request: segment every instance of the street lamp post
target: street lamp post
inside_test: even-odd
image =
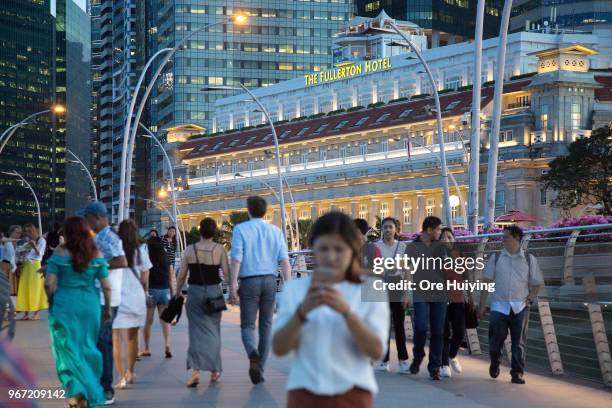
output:
[[[138,125],[143,110],[149,95],[157,80],[165,66],[177,51],[182,48],[187,41],[194,36],[214,26],[230,22],[241,25],[247,22],[246,16],[242,15],[235,15],[226,18],[214,23],[208,24],[190,33],[177,42],[173,48],[161,50],[160,52],[167,51],[159,67],[155,72],[148,85],[142,98],[134,121],[134,125],[130,135],[131,117],[133,113],[133,107],[128,113],[126,120],[126,125],[124,132],[120,179],[119,216],[120,221],[125,217],[129,217],[129,212],[131,181],[131,170],[133,155],[133,148]],[[131,100],[135,102],[139,88],[137,87]]]
[[[283,185],[283,181],[281,169],[281,161],[279,143],[275,127],[269,113],[261,102],[248,88],[241,83],[240,82],[238,87],[228,86],[211,86],[202,89],[205,91],[234,90],[243,90],[249,95],[252,101],[256,103],[266,119],[270,127],[275,145],[276,161],[278,184],[279,198],[280,204],[282,232],[286,240],[286,220],[284,196]]]
[[[141,136],[152,139],[162,152],[164,157],[165,162],[168,168],[171,186],[172,210],[174,221],[178,220],[177,213],[176,195],[175,182],[172,163],[163,145],[160,141],[146,126],[139,122],[139,126],[143,128],[147,134]]]
[[[53,111],[55,113],[59,114],[65,112],[65,108],[60,105],[55,105],[53,108],[44,110],[30,115],[20,122],[11,126],[4,131],[0,137],[0,143],[1,141],[0,150],[0,155],[4,148],[15,132],[19,128],[30,123],[30,120],[36,117]]]
[[[131,125],[131,121],[136,102],[137,96],[148,69],[154,60],[161,54],[165,52],[170,52],[172,48],[165,48],[158,51],[152,56],[148,60],[143,69],[137,83],[129,105],[128,112],[126,119],[126,123],[124,128],[121,169],[119,208],[118,212],[119,222],[123,220],[123,215],[124,209],[123,205],[125,184],[125,154],[128,147],[128,142],[130,134]],[[162,64],[162,69],[165,64]],[[129,194],[128,196],[128,202],[129,200]],[[146,99],[145,95],[144,99]]]
[[[467,223],[467,213],[466,208],[465,201],[455,177],[450,171],[448,174],[454,186],[461,205],[463,218],[465,223]],[[424,148],[431,152],[438,160],[441,165],[442,161],[441,156],[436,154],[429,146],[415,142],[410,143],[416,143],[417,146]],[[450,204],[450,196],[449,198],[449,206]]]
[[[5,172],[3,171],[2,173],[7,175],[14,176],[20,179],[31,192],[34,198],[37,209],[38,224],[39,232],[41,235],[43,231],[42,228],[42,223],[40,207],[39,201],[35,192],[33,188],[21,174],[14,170],[11,172]]]
[[[482,46],[482,40],[485,0],[478,0],[477,7],[475,38],[475,57],[473,81],[471,129],[470,142],[471,150],[469,170],[469,191],[468,208],[469,216],[468,227],[474,234],[478,234],[479,198],[479,182],[480,160],[480,115],[481,93]]]
[[[397,26],[393,21],[386,20],[395,33],[402,37],[405,43],[399,42],[393,42],[392,45],[399,45],[412,49],[425,70],[431,84],[435,105],[437,126],[438,140],[440,151],[441,172],[444,203],[444,208],[446,225],[452,228],[452,217],[450,205],[450,198],[448,178],[448,172],[444,142],[443,123],[441,113],[441,107],[437,88],[437,84],[427,63],[423,57],[420,50]]]
[[[502,101],[505,63],[508,28],[512,5],[512,0],[505,0],[502,16],[499,39],[497,65],[494,92],[494,97],[491,130],[489,140],[488,164],[487,173],[487,182],[485,195],[486,199],[485,210],[485,232],[494,226],[495,210],[495,198],[497,177],[498,157],[499,147],[498,143],[502,106]]]
[[[68,149],[66,149],[66,153],[67,153],[72,156],[75,160],[71,161],[72,163],[79,164],[86,173],[90,181],[92,190],[93,191],[94,201],[98,201],[97,189],[96,188],[95,182],[90,171],[87,167],[78,157],[78,156]]]

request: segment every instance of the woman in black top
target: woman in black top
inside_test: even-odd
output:
[[[155,309],[157,308],[159,317],[166,308],[171,298],[176,292],[176,280],[172,265],[169,260],[164,248],[162,241],[158,236],[149,238],[147,242],[149,257],[153,266],[151,268],[149,272],[149,287],[147,299],[147,313],[146,322],[143,330],[144,336],[144,350],[140,355],[144,357],[151,356],[149,345]],[[164,340],[166,358],[171,358],[170,345],[170,325],[160,319]]]
[[[219,380],[222,371],[221,357],[220,325],[222,312],[215,307],[208,307],[213,303],[218,303],[222,298],[220,269],[229,277],[229,265],[227,253],[222,245],[213,241],[217,228],[215,221],[207,217],[200,222],[200,240],[185,250],[177,287],[182,288],[185,281],[189,282],[186,310],[188,321],[188,330],[189,344],[187,356],[187,368],[192,370],[191,379],[187,382],[187,387],[195,387],[199,382],[199,371],[210,371],[210,382],[215,382]]]

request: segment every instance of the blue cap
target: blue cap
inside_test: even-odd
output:
[[[93,215],[103,217],[107,217],[107,210],[104,204],[98,201],[94,201],[84,208],[78,211],[76,215],[82,216]]]

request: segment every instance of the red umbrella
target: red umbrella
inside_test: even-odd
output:
[[[500,215],[502,216],[497,217],[496,222],[535,222],[536,220],[535,218],[517,209],[513,209],[506,214]]]

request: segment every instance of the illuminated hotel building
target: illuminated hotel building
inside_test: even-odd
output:
[[[313,219],[333,208],[374,223],[376,216],[392,215],[400,219],[403,231],[417,231],[426,215],[442,216],[442,196],[433,99],[417,63],[403,54],[385,59],[354,62],[361,65],[361,73],[336,80],[324,80],[339,74],[317,73],[317,83],[307,85],[307,76],[255,91],[272,115],[276,115],[276,130],[279,137],[283,172],[290,186],[298,218]],[[549,207],[553,192],[541,190],[538,180],[551,158],[565,152],[568,144],[579,137],[588,137],[593,129],[607,124],[612,118],[612,76],[602,68],[610,67],[610,56],[597,53],[597,37],[589,35],[555,35],[535,33],[515,33],[508,37],[507,78],[504,87],[496,213],[517,209],[533,215],[541,225],[551,222],[559,215]],[[255,193],[266,197],[271,205],[267,220],[279,224],[279,206],[266,184],[275,187],[277,183],[272,134],[258,112],[252,116],[253,104],[245,103],[245,94],[217,101],[216,131],[221,133],[195,138],[186,137],[199,131],[188,125],[171,128],[167,135],[173,155],[179,164],[174,170],[181,190],[178,195],[179,208],[186,226],[194,227],[204,215],[222,222],[234,211],[245,211],[245,198]],[[438,80],[448,165],[460,192],[451,184],[451,193],[459,198],[467,197],[468,122],[471,105],[471,44],[458,44],[422,51]],[[482,94],[483,131],[480,146],[482,187],[486,183],[487,149],[489,118],[492,110],[493,86],[485,83]],[[483,63],[485,80],[492,79],[497,40],[485,40]],[[464,223],[459,204],[452,210],[457,226]],[[366,65],[375,63],[379,68],[366,73]],[[289,215],[292,204],[288,195],[286,202]]]

